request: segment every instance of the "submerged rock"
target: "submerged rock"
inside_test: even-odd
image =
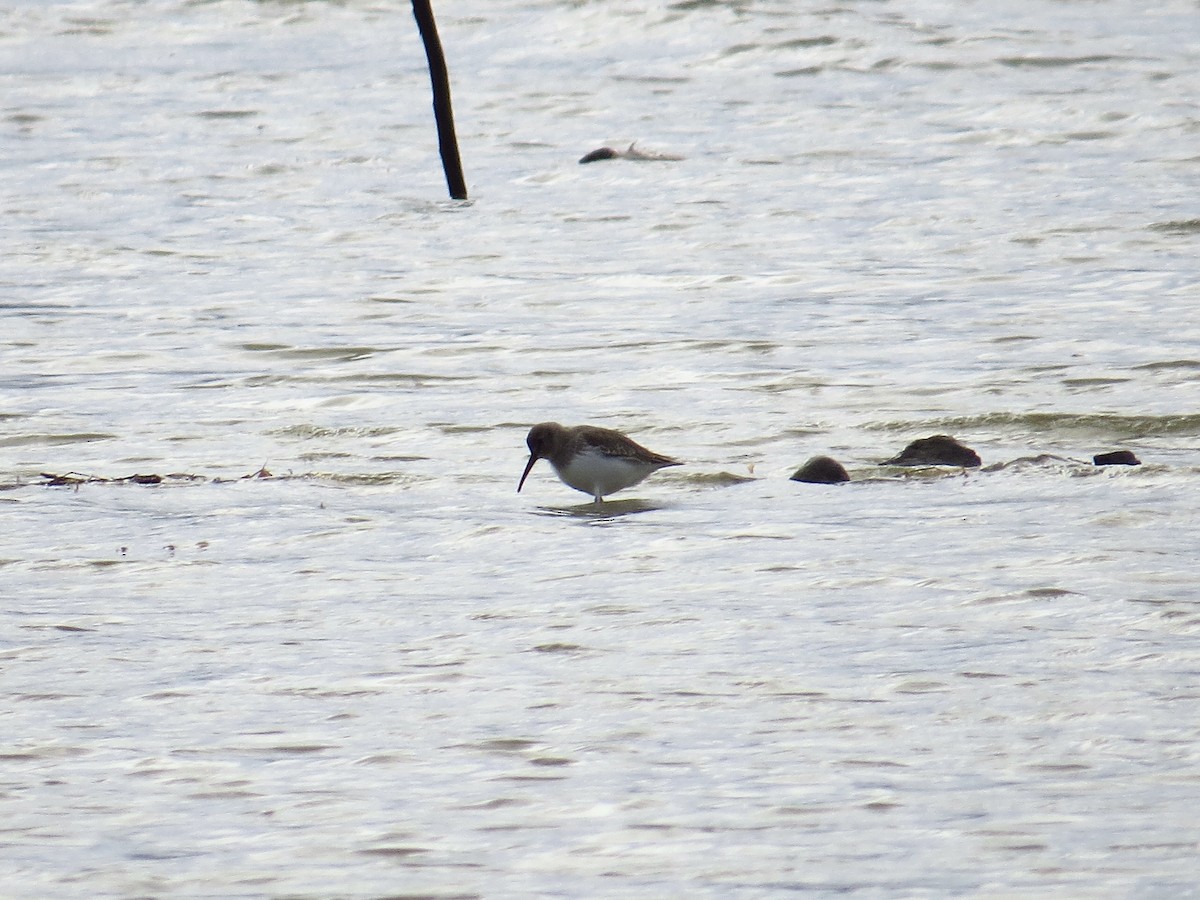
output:
[[[1136,466],[1142,464],[1133,452],[1126,450],[1120,450],[1098,454],[1093,457],[1093,463],[1097,466],[1106,466],[1119,465]]]
[[[809,483],[828,484],[847,482],[851,479],[844,467],[831,457],[821,455],[811,458],[791,476],[790,480]]]
[[[955,438],[945,435],[935,435],[910,442],[900,454],[884,463],[886,465],[909,466],[942,465],[969,467],[977,467],[981,465],[981,459],[975,451],[958,442]]]

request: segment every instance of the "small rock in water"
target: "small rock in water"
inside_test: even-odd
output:
[[[1093,463],[1097,466],[1125,465],[1130,466],[1136,466],[1142,464],[1133,452],[1126,450],[1120,450],[1098,454],[1093,457]]]
[[[809,483],[830,484],[846,482],[850,480],[848,473],[842,465],[832,458],[827,456],[817,456],[810,459],[791,476],[790,480]]]
[[[981,459],[975,451],[958,442],[955,438],[945,435],[935,435],[910,442],[900,454],[884,463],[886,465],[911,466],[934,465],[944,465],[968,467],[977,467],[981,465]]]

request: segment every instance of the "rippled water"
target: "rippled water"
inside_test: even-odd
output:
[[[0,280],[1,873],[4,897],[767,896],[773,895],[1193,897],[1200,890],[1199,593],[1200,355],[1200,19],[1190,3],[672,3],[465,2],[439,5],[471,202],[446,201],[417,34],[408,4],[97,2],[16,4],[0,12],[3,160]],[[594,509],[540,464],[517,495],[527,427],[545,419],[612,426],[687,462]],[[883,467],[912,438],[952,433],[984,457],[981,470]],[[814,454],[834,455],[854,476],[847,486],[800,485],[787,477]],[[683,161],[576,163],[587,150],[633,142]],[[1094,467],[1093,453],[1132,449],[1141,467]]]

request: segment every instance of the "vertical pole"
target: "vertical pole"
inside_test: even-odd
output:
[[[426,52],[433,91],[433,104],[438,134],[440,152],[450,195],[454,199],[467,200],[467,190],[462,168],[453,121],[449,80],[444,55],[437,31],[430,0],[412,0],[413,11]]]

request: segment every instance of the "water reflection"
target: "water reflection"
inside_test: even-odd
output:
[[[669,508],[667,504],[639,499],[625,499],[623,500],[609,500],[598,503],[594,502],[563,507],[540,506],[534,510],[535,514],[556,517],[566,517],[582,519],[597,523],[611,521],[630,515]]]

